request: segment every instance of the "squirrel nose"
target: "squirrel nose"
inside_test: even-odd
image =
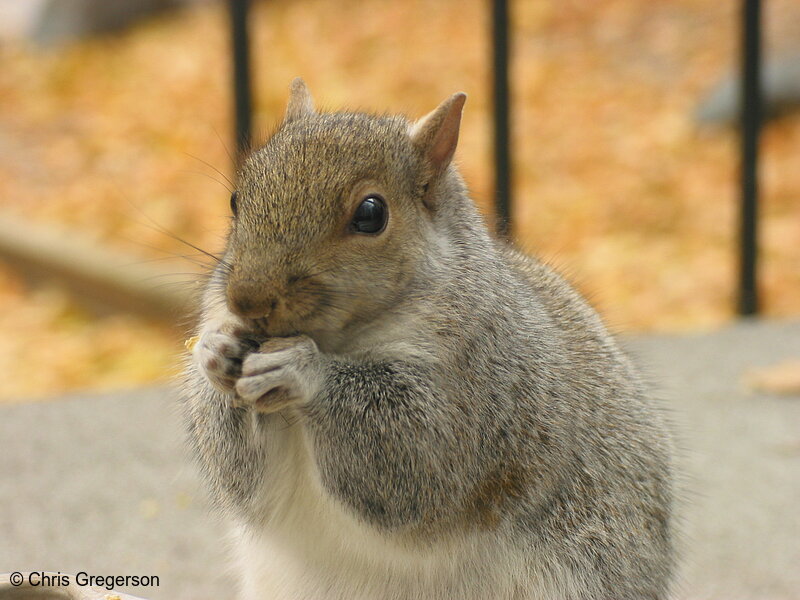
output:
[[[238,288],[232,288],[229,286],[227,292],[227,303],[230,311],[237,315],[245,318],[256,319],[267,317],[275,308],[277,304],[277,300],[271,297],[260,295],[256,296]]]

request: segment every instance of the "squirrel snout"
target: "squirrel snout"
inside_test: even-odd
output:
[[[254,293],[246,287],[236,286],[229,285],[227,289],[227,302],[229,310],[238,316],[251,319],[257,319],[266,317],[273,312],[277,304],[277,300],[275,297],[261,293]]]

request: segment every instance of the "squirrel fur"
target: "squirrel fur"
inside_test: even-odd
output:
[[[294,80],[285,120],[263,147],[250,155],[239,171],[228,244],[206,287],[196,346],[186,368],[183,402],[189,441],[219,509],[231,520],[243,600],[667,599],[674,566],[672,442],[663,418],[634,369],[588,303],[553,270],[491,236],[453,163],[465,94],[455,94],[421,120],[347,112],[317,113],[303,80]],[[382,198],[388,215],[383,231],[367,234],[352,231],[353,213],[368,196]]]

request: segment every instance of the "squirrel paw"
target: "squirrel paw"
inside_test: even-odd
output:
[[[226,394],[231,395],[235,394],[235,383],[241,374],[243,361],[246,354],[252,352],[258,348],[258,342],[241,336],[237,331],[228,332],[221,330],[212,330],[202,334],[193,350],[195,359],[200,369],[215,388]]]
[[[241,376],[234,387],[240,398],[249,403],[259,412],[270,413],[279,411],[291,405],[307,401],[313,397],[321,386],[322,369],[319,364],[319,352],[315,343],[305,335],[283,338],[273,338],[262,344],[260,348],[246,357],[242,365]]]

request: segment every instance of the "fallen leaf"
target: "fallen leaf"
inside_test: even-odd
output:
[[[800,359],[792,359],[770,366],[750,370],[745,375],[745,384],[752,390],[782,395],[800,395]]]

